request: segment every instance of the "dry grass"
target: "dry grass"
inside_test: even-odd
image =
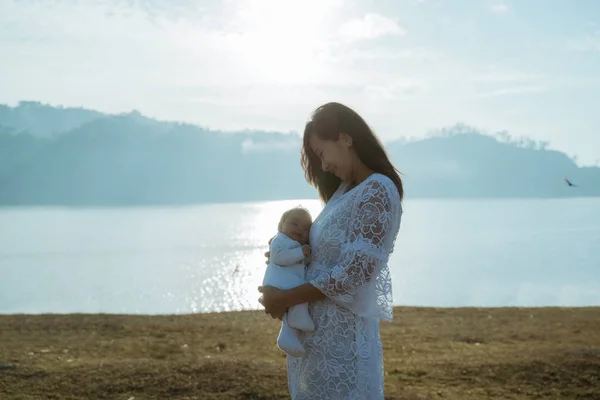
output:
[[[84,315],[18,315],[0,316],[0,399],[217,399],[288,399],[284,355],[274,346],[280,323],[259,312],[230,313],[171,316]],[[600,308],[473,309],[396,308],[394,323],[382,323],[386,375],[386,395],[388,399],[600,399]]]

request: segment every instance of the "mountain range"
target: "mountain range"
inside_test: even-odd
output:
[[[70,206],[191,204],[195,203],[257,201],[316,197],[316,191],[305,182],[299,160],[301,138],[298,134],[256,131],[224,132],[178,122],[161,121],[146,117],[136,111],[116,115],[80,108],[55,107],[31,101],[23,101],[16,106],[0,105],[0,205],[66,205]],[[559,151],[548,149],[548,143],[514,138],[505,132],[490,136],[464,124],[443,129],[433,135],[417,140],[402,139],[385,143],[388,155],[404,176],[406,198],[484,198],[600,196],[600,168],[596,166],[581,167],[570,157]],[[575,186],[567,185],[566,178]]]

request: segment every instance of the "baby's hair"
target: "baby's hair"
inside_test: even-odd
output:
[[[289,216],[295,212],[301,212],[306,214],[312,221],[312,217],[309,211],[305,208],[301,206],[297,206],[284,212],[281,217],[278,225],[278,229],[280,232],[283,226],[283,225]]]

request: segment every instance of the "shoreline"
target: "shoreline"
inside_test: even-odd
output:
[[[200,201],[191,202],[155,203],[63,203],[55,202],[43,203],[39,202],[23,203],[0,203],[0,210],[5,209],[48,209],[75,210],[130,209],[158,209],[179,208],[183,209],[200,207],[205,206],[224,206],[253,205],[269,203],[300,201],[320,202],[319,198],[288,197],[288,198],[258,200],[254,199],[244,200]],[[562,195],[544,195],[534,196],[522,195],[506,196],[492,195],[470,196],[413,196],[410,200],[423,201],[442,201],[463,202],[474,201],[478,202],[483,201],[507,201],[554,200],[587,199],[600,199],[600,194],[566,194]]]
[[[0,399],[36,399],[40,398],[97,399],[284,399],[288,398],[284,355],[274,344],[281,324],[258,310],[203,313],[149,315],[137,314],[0,314]],[[459,399],[470,400],[494,398],[525,399],[537,398],[588,399],[600,398],[600,307],[461,307],[451,308],[394,306],[394,322],[381,322],[381,335],[384,351],[386,399]]]
[[[203,315],[210,316],[208,315],[229,314],[254,312],[263,313],[262,309],[242,309],[240,310],[216,311],[177,313],[159,313],[155,314],[145,313],[123,313],[101,312],[50,312],[28,313],[19,312],[9,313],[4,313],[0,312],[0,318],[12,316],[101,316],[158,317]],[[541,305],[543,306],[393,306],[394,312],[394,318],[396,318],[396,313],[405,310],[452,310],[463,311],[472,310],[476,311],[489,310],[536,310],[553,309],[560,310],[597,309],[600,313],[600,304],[596,305],[562,306]]]

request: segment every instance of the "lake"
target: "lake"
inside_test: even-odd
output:
[[[262,281],[267,241],[275,232],[280,215],[285,209],[302,204],[316,216],[322,207],[316,199],[254,203],[201,205],[185,207],[86,208],[0,207],[0,313],[110,313],[153,314],[205,312],[260,308],[256,288]],[[600,198],[571,198],[566,199],[438,200],[413,199],[405,201],[402,225],[390,263],[395,305],[456,307],[463,306],[575,306],[600,305]]]

